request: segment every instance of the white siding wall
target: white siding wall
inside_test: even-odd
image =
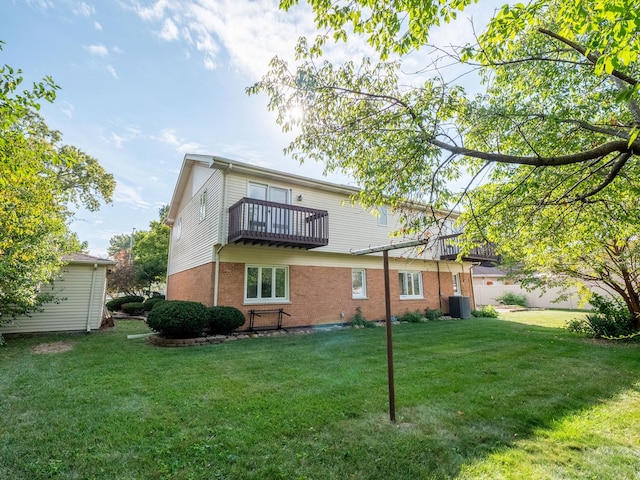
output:
[[[233,172],[229,174],[228,186],[227,209],[243,197],[247,196],[247,186],[249,182],[261,183],[291,190],[292,204],[299,206],[327,210],[329,214],[329,246],[313,249],[319,251],[337,253],[349,253],[354,250],[402,241],[399,237],[392,237],[392,233],[401,229],[400,215],[388,209],[388,219],[387,226],[378,225],[378,219],[370,210],[366,210],[359,204],[351,204],[349,195],[331,192],[314,188],[295,185],[238,174]],[[406,250],[398,250],[390,252],[390,256],[417,256],[416,252],[410,253]],[[433,252],[430,248],[421,252],[419,256],[424,259],[433,259]],[[302,195],[302,201],[297,201],[298,195]]]
[[[214,261],[214,249],[216,245],[226,244],[228,232],[228,208],[247,195],[249,181],[289,189],[293,205],[326,210],[329,214],[329,245],[297,254],[305,256],[315,252],[349,254],[354,250],[402,241],[402,239],[392,237],[392,233],[401,228],[400,215],[389,210],[387,226],[378,225],[378,218],[369,210],[365,210],[358,204],[352,205],[348,193],[333,192],[314,187],[294,184],[272,178],[266,179],[258,175],[249,175],[232,169],[224,171],[196,163],[193,167],[182,197],[179,201],[179,207],[172,230],[168,271],[169,275]],[[390,257],[403,257],[407,259],[434,260],[434,250],[429,247],[412,250],[395,250],[390,252]],[[199,222],[199,196],[207,189],[207,214],[205,221]],[[181,221],[181,238],[176,239],[176,224]],[[300,195],[303,200],[296,200]],[[266,247],[261,247],[263,253]]]
[[[44,305],[44,311],[34,313],[29,317],[20,317],[13,323],[0,329],[1,333],[23,333],[65,331],[87,331],[87,319],[89,318],[89,329],[94,330],[100,328],[105,295],[107,265],[98,265],[94,272],[94,267],[92,263],[73,263],[66,266],[63,270],[61,280],[57,281],[51,286],[45,286],[44,290],[52,292],[57,296],[67,298],[59,303],[49,303]],[[91,295],[93,290],[93,299]]]
[[[213,261],[213,245],[218,242],[221,206],[223,191],[223,175],[221,171],[199,166],[195,166],[189,180],[190,184],[180,202],[180,208],[171,232],[170,251],[170,262],[167,273],[172,274]],[[200,221],[200,195],[207,190],[206,205],[206,214],[204,220]],[[180,239],[176,239],[176,224],[179,220],[181,224],[181,234]],[[198,188],[193,190],[198,184]]]

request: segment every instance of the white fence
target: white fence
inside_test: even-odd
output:
[[[497,298],[508,292],[514,293],[520,295],[525,295],[528,301],[528,306],[534,308],[586,309],[592,308],[589,303],[581,303],[576,288],[567,289],[568,299],[557,302],[555,301],[562,293],[561,288],[550,288],[544,293],[540,290],[534,290],[530,292],[517,285],[499,285],[483,286],[473,285],[476,306],[477,305],[499,305]],[[599,287],[593,286],[592,291],[601,295],[609,295],[607,291]]]

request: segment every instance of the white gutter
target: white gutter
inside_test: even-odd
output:
[[[222,249],[226,244],[226,240],[224,237],[226,224],[228,219],[226,214],[227,210],[227,172],[233,167],[229,165],[228,169],[222,170],[223,179],[221,200],[221,206],[219,214],[218,233],[218,240],[220,245],[216,250],[214,246],[214,259],[215,263],[214,280],[214,291],[213,306],[218,306],[219,278],[219,273],[220,253]]]
[[[93,265],[93,269],[91,285],[90,294],[90,298],[87,317],[86,327],[86,331],[89,332],[91,331],[91,319],[94,306],[94,298],[97,269],[98,266],[95,262]]]

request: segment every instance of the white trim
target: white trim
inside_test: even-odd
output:
[[[422,272],[420,271],[410,271],[402,270],[398,272],[399,276],[400,288],[400,299],[423,299],[424,297],[423,293]],[[414,290],[413,277],[417,274],[418,281],[418,285],[419,293],[407,294],[402,294],[403,285],[408,290]],[[412,279],[410,283],[408,282],[409,276]],[[402,276],[404,276],[404,280],[400,280]]]
[[[244,303],[249,304],[288,303],[290,296],[289,273],[289,267],[286,265],[266,265],[246,264],[244,272]],[[271,269],[273,274],[271,290],[272,296],[263,298],[261,289],[263,270]],[[249,298],[248,293],[248,272],[250,268],[258,268],[258,275],[256,287],[256,293],[257,297],[253,297]],[[275,277],[278,269],[283,269],[285,274],[284,297],[276,297],[276,284]]]
[[[363,299],[367,298],[366,277],[366,270],[363,268],[352,268],[352,299]],[[354,293],[354,289],[353,282],[355,273],[361,273],[362,277],[361,278],[362,283],[361,286],[361,293],[359,294]]]

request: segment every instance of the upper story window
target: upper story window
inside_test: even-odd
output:
[[[366,276],[365,269],[352,269],[352,298],[366,298],[367,295],[366,290]]]
[[[265,200],[285,204],[291,204],[291,193],[289,189],[262,184],[249,182],[247,195],[250,198],[261,200]]]
[[[377,220],[378,225],[383,226],[387,226],[388,224],[388,215],[387,206],[383,205],[384,206],[378,206],[377,209],[378,213]]]
[[[400,299],[423,298],[422,281],[422,277],[421,272],[404,272],[399,272],[400,294]]]
[[[207,190],[205,190],[205,191],[201,193],[199,200],[199,222],[203,221],[206,217],[207,192]]]

